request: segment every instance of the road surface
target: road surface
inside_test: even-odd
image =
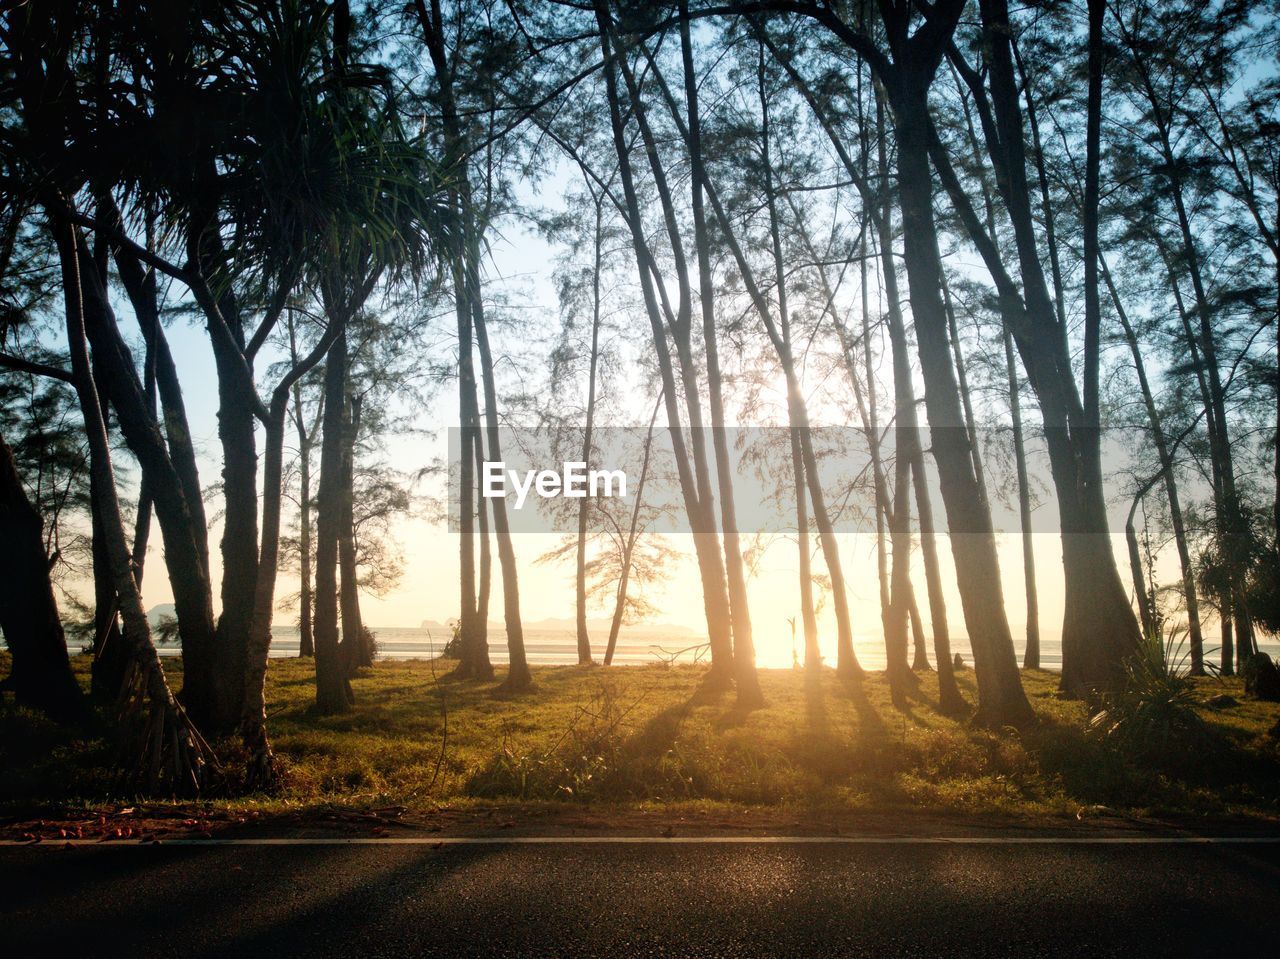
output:
[[[0,847],[0,954],[10,957],[200,957],[603,956],[607,957],[960,956],[1214,956],[1253,946],[1249,955],[1273,955],[1280,942],[1280,844],[911,843],[883,842],[580,843],[436,845],[429,840],[410,844],[162,845]]]

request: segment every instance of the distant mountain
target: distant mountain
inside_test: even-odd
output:
[[[632,625],[623,625],[623,631],[629,635],[658,635],[674,637],[692,637],[697,635],[695,631],[681,625],[665,623],[640,623]],[[564,618],[546,618],[534,621],[525,621],[524,625],[527,630],[576,633],[576,620]],[[433,635],[451,635],[451,628],[448,624],[433,620],[423,620],[419,625],[419,629],[431,631]],[[607,634],[611,625],[611,620],[603,618],[588,619],[588,631],[594,634]],[[490,620],[487,625],[491,632],[501,633],[505,628],[503,623]]]
[[[147,614],[148,623],[153,629],[159,626],[162,621],[167,618],[176,618],[176,608],[173,603],[156,605],[149,610]]]

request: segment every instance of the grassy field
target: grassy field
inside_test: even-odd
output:
[[[905,712],[893,706],[882,674],[847,687],[829,670],[815,678],[794,670],[765,670],[760,674],[768,708],[745,714],[735,711],[731,695],[713,697],[701,691],[702,667],[535,667],[536,691],[514,698],[500,697],[494,683],[450,682],[447,663],[381,662],[353,681],[357,704],[347,715],[323,717],[312,712],[313,666],[300,660],[273,660],[269,678],[270,729],[284,769],[283,785],[272,795],[212,797],[206,809],[271,814],[289,810],[460,809],[501,804],[721,811],[760,809],[829,814],[906,810],[951,814],[1041,817],[1107,815],[1280,817],[1280,745],[1267,731],[1277,720],[1277,706],[1246,699],[1238,680],[1201,679],[1193,692],[1200,701],[1227,693],[1237,705],[1194,708],[1202,720],[1193,746],[1180,738],[1140,752],[1090,728],[1083,705],[1058,698],[1055,673],[1026,671],[1023,679],[1040,720],[1030,731],[992,733],[936,713],[934,675],[924,674]],[[62,730],[6,698],[0,710],[0,801],[11,816],[43,808],[84,810],[131,802],[112,774],[116,746],[102,733]],[[973,672],[958,674],[965,696],[974,701]],[[220,745],[234,769],[234,743]]]

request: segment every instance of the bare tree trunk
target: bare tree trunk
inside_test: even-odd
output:
[[[241,737],[248,757],[246,776],[249,785],[266,788],[274,783],[276,771],[266,725],[265,681],[269,657],[275,590],[278,568],[283,488],[283,450],[288,398],[297,383],[324,358],[345,326],[334,323],[331,316],[331,325],[306,357],[294,361],[291,368],[274,389],[264,421],[263,496],[261,545],[248,657],[246,661],[244,706],[241,724]]]
[[[931,671],[931,666],[928,660],[927,643],[923,622],[916,597],[913,583],[908,592],[908,610],[913,648],[911,667],[912,672],[921,671]]]
[[[922,551],[938,675],[939,709],[946,714],[958,715],[968,708],[956,683],[950,642],[949,627],[937,550],[931,499],[929,492],[923,453],[912,463],[912,473],[918,511]]]
[[[492,587],[492,562],[488,508],[484,499],[478,499],[479,507],[476,512],[476,528],[479,550],[479,560],[478,583],[476,594],[476,631],[487,647],[488,621]],[[482,475],[484,454],[480,444],[475,444],[474,451],[477,478]]]
[[[300,379],[292,387],[294,425],[297,435],[299,464],[299,550],[300,578],[299,611],[300,657],[314,657],[312,561],[311,478],[311,455],[314,444],[314,431],[307,430]],[[296,367],[299,361],[293,320],[290,313],[288,327],[291,363]]]
[[[1072,359],[1066,349],[1040,259],[1027,177],[1022,112],[1014,75],[1006,0],[981,0],[980,7],[989,56],[990,100],[981,75],[964,65],[961,70],[978,106],[988,147],[1013,232],[1022,286],[1014,282],[989,231],[982,226],[967,194],[959,183],[936,130],[929,129],[929,153],[958,214],[995,281],[999,295],[1002,320],[1013,335],[1040,406],[1059,507],[1065,588],[1063,689],[1076,696],[1123,682],[1123,663],[1139,642],[1139,628],[1112,553],[1102,481],[1097,391],[1098,342],[1095,310],[1087,310],[1083,390],[1077,387]],[[1100,71],[1092,70],[1089,130],[1096,134]],[[1096,219],[1096,203],[1086,200],[1085,220]],[[1088,153],[1094,166],[1098,157],[1094,135]],[[959,68],[959,51],[949,51]]]
[[[589,357],[588,390],[581,458],[589,470],[592,457],[599,351],[599,339],[602,316],[600,279],[603,253],[603,209],[604,197],[597,195],[595,199],[595,227],[593,248],[592,311],[591,344]],[[578,504],[575,595],[577,650],[579,665],[593,664],[591,645],[587,622],[586,549],[590,501],[584,496]]]
[[[1020,387],[1011,334],[1006,328],[1002,334],[1005,356],[1013,434],[1016,477],[1017,481],[1024,579],[1026,595],[1026,645],[1024,653],[1023,666],[1028,669],[1040,669],[1040,645],[1037,583],[1035,578],[1034,535],[1032,527],[1029,483],[1020,399]]]
[[[893,516],[890,523],[891,561],[891,597],[890,616],[885,635],[887,670],[895,702],[903,704],[909,671],[907,663],[907,632],[910,585],[911,516],[910,484],[912,463],[921,457],[921,448],[905,325],[901,311],[896,270],[892,255],[891,196],[886,188],[877,220],[883,279],[886,291],[888,324],[894,383],[896,438],[894,475]],[[889,184],[888,152],[882,97],[877,93],[876,104],[877,157],[879,179],[882,184]]]
[[[661,394],[657,399],[646,435],[642,462],[628,534],[625,543],[616,595],[615,606],[603,662],[605,666],[611,666],[626,606],[626,599],[634,549],[639,530],[639,520],[643,499],[643,491],[648,472],[655,424],[658,412],[664,402]]]
[[[247,353],[239,301],[228,283],[217,296],[218,316],[205,315],[217,374],[219,403],[217,417],[222,456],[223,527],[220,548],[222,558],[221,613],[217,622],[214,652],[216,729],[223,731],[233,729],[243,710],[243,684],[257,575],[258,551],[258,499],[254,401],[258,398],[243,388],[244,368],[252,369],[252,355]],[[188,255],[205,277],[219,277],[227,260],[216,218],[209,209],[196,210],[187,242]],[[213,179],[212,160],[206,173]]]
[[[361,415],[361,397],[351,397],[342,451],[342,487],[340,495],[340,528],[339,551],[341,616],[342,625],[341,660],[349,675],[358,669],[372,666],[374,655],[371,639],[364,626],[360,606],[354,519],[354,502],[355,448],[359,432]]]
[[[1156,617],[1146,581],[1138,542],[1134,526],[1134,514],[1145,492],[1151,487],[1149,483],[1133,499],[1126,519],[1125,534],[1135,595],[1139,609],[1139,619],[1145,636],[1154,637],[1158,635]]]
[[[947,318],[953,360],[958,381],[973,470],[983,502],[989,502],[985,479],[985,472],[982,462],[980,440],[972,405],[972,396],[967,377],[967,366],[959,333],[956,313],[947,281],[944,274],[942,285],[943,300]]]
[[[323,715],[347,712],[351,705],[349,681],[341,660],[339,647],[337,566],[341,524],[342,455],[347,371],[346,331],[333,342],[326,363],[324,385],[325,401],[317,508],[316,598],[315,617],[316,707]],[[335,304],[329,304],[330,324],[342,323],[344,318],[336,315]]]
[[[503,688],[510,691],[529,689],[533,682],[526,658],[520,609],[517,563],[504,498],[496,497],[491,500],[495,536],[503,584],[504,617],[508,642],[509,665]],[[479,288],[479,253],[478,238],[472,237],[468,240],[473,246],[468,255],[468,280],[472,288],[470,298],[473,311],[473,322],[481,363],[487,433],[487,450],[490,461],[502,461],[502,455],[495,375]]]
[[[62,266],[81,285],[76,292],[78,307],[94,356],[129,449],[139,461],[151,492],[164,543],[166,564],[178,618],[184,666],[182,699],[194,722],[212,729],[223,728],[225,717],[219,713],[219,679],[206,538],[199,509],[193,513],[190,483],[199,481],[176,468],[156,420],[150,415],[132,358],[122,338],[100,277],[77,227],[69,227],[75,237],[58,237],[60,256],[77,256],[78,262]],[[70,222],[70,206],[50,208],[49,214],[56,222]]]
[[[313,604],[311,526],[310,504],[311,492],[310,469],[310,450],[306,449],[300,465],[300,568],[299,621],[300,643],[299,656],[304,657],[314,657]]]
[[[1232,613],[1233,603],[1231,597],[1227,594],[1221,594],[1219,598],[1221,633],[1220,670],[1221,675],[1228,676],[1235,674],[1235,658],[1234,623]]]
[[[129,665],[122,642],[117,599],[102,522],[103,500],[104,492],[97,487],[91,471],[90,482],[90,501],[92,540],[92,565],[94,584],[94,633],[93,664],[91,668],[91,693],[96,702],[111,704],[118,695]],[[105,406],[100,397],[100,405]]]
[[[734,647],[734,666],[739,706],[752,709],[762,707],[764,703],[756,668],[754,640],[736,511],[731,462],[728,449],[714,304],[715,300],[704,201],[704,183],[706,179],[701,146],[701,123],[689,23],[687,0],[681,0],[681,44],[690,149],[692,206],[699,279],[699,294],[702,316],[713,446],[715,455],[729,605]]]
[[[793,430],[798,430],[807,483],[815,521],[832,584],[832,595],[837,624],[837,672],[845,679],[856,679],[863,673],[853,648],[851,618],[849,613],[846,587],[836,538],[818,473],[807,412],[790,349],[733,232],[732,225],[698,155],[694,175],[700,177],[705,197],[709,201],[725,241],[733,255],[735,263],[777,355],[787,383],[788,415]],[[671,108],[672,116],[687,145],[691,143],[690,133],[675,108],[674,100],[658,75],[659,82]],[[770,219],[776,224],[776,203]],[[767,174],[770,166],[766,161],[764,168]],[[771,185],[766,191],[772,195]]]
[[[456,676],[486,680],[494,676],[482,623],[478,623],[475,572],[475,501],[476,479],[474,468],[477,447],[482,450],[473,361],[473,311],[469,299],[469,231],[467,227],[470,200],[454,184],[449,191],[450,203],[454,210],[458,235],[450,256],[458,335],[459,405],[461,450],[459,459],[460,659]],[[444,133],[446,161],[465,183],[466,150],[453,89],[453,68],[446,49],[443,14],[438,0],[418,0],[414,7],[437,78]]]
[[[804,662],[807,669],[820,669],[822,660],[818,637],[818,630],[813,593],[807,490],[802,453],[799,438],[795,431],[790,430],[791,454],[795,488],[799,584],[799,591],[804,639]]]
[[[897,185],[902,207],[904,251],[919,353],[926,386],[925,398],[934,457],[938,467],[965,619],[978,675],[980,700],[977,719],[984,723],[1022,725],[1034,718],[1022,688],[1004,607],[991,516],[974,471],[970,439],[963,417],[948,344],[946,311],[941,298],[942,272],[938,252],[928,155],[929,118],[923,92],[890,89],[897,126]]]

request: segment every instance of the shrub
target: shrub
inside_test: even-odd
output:
[[[1167,644],[1157,635],[1145,638],[1134,655],[1125,663],[1125,683],[1121,689],[1104,697],[1103,708],[1091,719],[1091,729],[1124,753],[1136,759],[1163,766],[1180,765],[1214,745],[1213,734],[1196,711],[1197,697],[1194,682],[1178,666],[1171,664],[1172,653],[1178,646],[1178,635],[1175,630]]]

